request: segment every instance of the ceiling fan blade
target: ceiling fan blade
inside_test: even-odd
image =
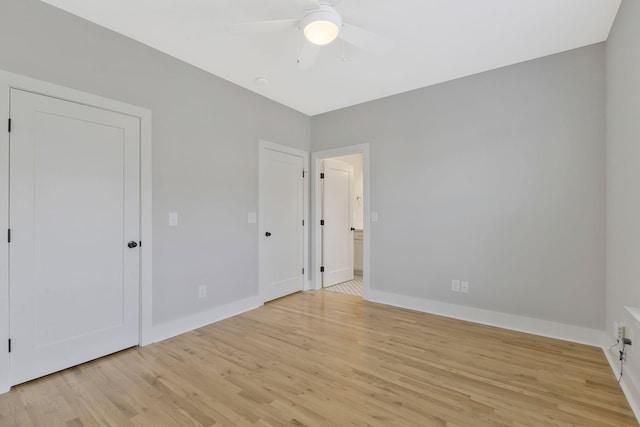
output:
[[[231,24],[226,27],[229,32],[233,34],[253,34],[271,32],[289,29],[293,29],[297,28],[299,21],[298,19],[286,19],[284,20],[280,20],[260,21],[241,23]]]
[[[306,70],[312,67],[316,63],[320,49],[320,47],[305,41],[300,52],[298,56],[298,70]]]
[[[343,19],[348,21],[350,17],[360,14],[364,11],[370,12],[375,11],[380,9],[384,2],[375,2],[364,0],[335,0],[330,3],[340,14]]]
[[[356,1],[352,0],[334,0],[331,4],[331,6],[339,11],[342,18],[347,18],[345,17],[351,16],[358,12],[358,6],[362,6]]]
[[[392,41],[386,38],[370,32],[354,25],[343,22],[343,26],[339,36],[341,38],[348,43],[353,45],[358,48],[374,54],[381,55],[387,53],[393,49],[394,45]]]

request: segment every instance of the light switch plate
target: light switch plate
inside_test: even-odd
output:
[[[452,280],[451,283],[451,291],[456,292],[460,292],[460,281],[458,280]]]
[[[178,214],[175,212],[170,212],[169,215],[169,220],[168,225],[173,227],[178,226]]]
[[[460,284],[460,292],[464,293],[468,293],[469,289],[469,282],[463,281],[461,281]]]
[[[257,213],[253,212],[249,212],[248,215],[248,223],[257,223]]]

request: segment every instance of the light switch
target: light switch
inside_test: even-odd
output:
[[[377,222],[378,220],[378,213],[376,212],[371,212],[371,222]]]
[[[469,282],[463,281],[461,281],[460,284],[460,292],[464,293],[468,293],[469,291]]]
[[[174,227],[178,226],[178,214],[175,212],[170,212],[169,215],[169,221],[168,225]]]
[[[249,212],[248,215],[248,223],[257,223],[257,213],[253,212]]]
[[[460,281],[458,280],[452,280],[451,283],[451,291],[456,292],[460,292]]]

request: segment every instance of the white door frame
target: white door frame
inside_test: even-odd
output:
[[[140,206],[140,239],[143,243],[140,249],[140,326],[139,345],[145,345],[153,342],[152,329],[152,190],[151,121],[152,114],[150,110],[91,94],[0,70],[0,123],[5,123],[9,119],[10,97],[10,89],[18,89],[64,100],[108,110],[140,118],[140,149],[141,153],[140,170],[141,201]],[[6,346],[9,338],[9,302],[8,242],[0,243],[0,394],[9,391],[10,358]],[[9,130],[5,128],[0,133],[0,197],[0,230],[9,228],[8,212],[9,172]]]
[[[370,244],[371,240],[370,203],[370,166],[369,143],[355,145],[315,152],[311,153],[311,194],[313,206],[311,223],[312,241],[312,289],[318,290],[322,289],[322,279],[320,271],[322,248],[321,230],[320,225],[321,214],[320,165],[321,160],[330,158],[356,154],[362,154],[363,158],[363,220],[364,224],[363,241],[363,298],[367,300],[370,290]]]
[[[310,279],[309,235],[310,236],[308,224],[309,224],[309,186],[308,182],[309,170],[309,153],[301,150],[263,140],[259,140],[259,158],[258,185],[259,189],[258,216],[258,248],[259,252],[258,257],[258,278],[260,302],[264,304],[265,300],[263,289],[266,285],[260,267],[264,250],[264,239],[261,238],[267,230],[264,229],[263,208],[264,184],[260,178],[265,166],[265,158],[264,154],[267,149],[302,157],[304,173],[303,217],[305,226],[303,232],[303,267],[305,271],[303,279],[303,290],[308,290],[312,289]]]

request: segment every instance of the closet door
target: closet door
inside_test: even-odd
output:
[[[10,326],[11,347],[10,360],[10,382],[17,384],[139,344],[139,273],[140,127],[139,118],[16,89],[11,91],[10,109],[12,122],[10,137],[10,215],[11,241],[9,246]]]
[[[301,154],[285,148],[279,149],[272,146],[261,148],[260,189],[260,292],[265,302],[303,290],[304,282],[303,266],[304,262],[304,179],[303,174],[305,159]]]

